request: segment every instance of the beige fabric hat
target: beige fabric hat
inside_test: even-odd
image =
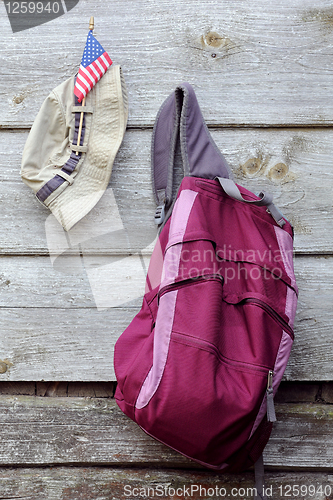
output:
[[[80,105],[74,95],[75,76],[70,78],[54,89],[44,102],[34,122],[23,151],[21,171],[22,180],[33,190],[39,200],[50,209],[65,230],[69,230],[96,205],[108,186],[115,157],[121,144],[126,128],[128,113],[128,103],[125,83],[120,66],[112,65],[101,79],[87,95],[85,106]],[[81,111],[84,111],[84,117],[80,145],[77,144]]]

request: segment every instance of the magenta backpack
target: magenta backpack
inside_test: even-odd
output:
[[[116,343],[114,361],[118,385],[115,396],[119,407],[149,435],[202,465],[220,471],[236,472],[244,470],[258,461],[268,440],[275,417],[273,398],[284,373],[294,338],[293,329],[297,298],[297,289],[293,268],[293,231],[290,224],[273,204],[271,195],[261,193],[257,196],[232,181],[226,161],[216,146],[204,122],[193,88],[185,82],[162,104],[153,130],[152,161],[154,193],[158,206],[156,220],[162,227],[150,261],[142,308]],[[174,158],[178,144],[180,148],[185,176],[173,203]],[[266,498],[259,490],[257,498]]]

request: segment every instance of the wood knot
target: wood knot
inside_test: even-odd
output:
[[[234,46],[231,40],[227,37],[211,31],[201,36],[200,40],[201,46],[204,49],[213,52],[212,57],[216,57],[218,53],[228,53]]]
[[[3,359],[5,360],[0,360],[0,374],[2,374],[6,373],[8,369],[14,364],[7,359]]]
[[[26,96],[22,94],[17,96],[16,95],[13,99],[13,102],[16,104],[21,104],[23,101],[25,97]]]
[[[7,286],[11,283],[9,279],[5,279],[7,278],[3,275],[0,275],[0,286]]]
[[[224,37],[215,32],[209,32],[205,37],[205,41],[208,46],[216,48],[219,48],[222,44],[224,40]]]
[[[262,167],[262,159],[260,158],[252,158],[248,160],[247,160],[243,166],[242,168],[245,174],[253,176],[254,175],[258,173]]]
[[[288,174],[289,168],[286,164],[282,163],[278,163],[268,171],[268,177],[273,181],[279,181],[281,180]]]
[[[5,362],[1,361],[0,362],[0,374],[4,374],[7,370],[8,368],[8,366]]]

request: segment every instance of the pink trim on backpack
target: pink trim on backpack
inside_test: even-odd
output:
[[[289,319],[289,324],[293,329],[294,320],[296,312],[297,300],[298,289],[296,283],[294,272],[293,261],[293,241],[291,236],[281,228],[274,226],[276,236],[283,262],[285,270],[287,274],[291,281],[291,286],[295,289],[293,290],[288,287],[287,292],[285,312]]]
[[[291,281],[291,286],[298,292],[293,267],[293,241],[291,236],[285,231],[279,227],[274,226],[276,236],[284,266],[286,272]],[[290,353],[292,347],[293,341],[288,333],[283,332],[274,367],[273,389],[275,394],[283,376]],[[289,319],[289,326],[293,327],[296,310],[297,300],[297,294],[292,288],[287,287],[286,303],[285,308],[285,312]],[[250,435],[251,437],[259,425],[267,410],[267,394],[266,392]]]
[[[279,227],[274,226],[274,228],[280,252],[282,257],[285,270],[291,281],[292,287],[298,292],[293,267],[293,241],[290,235],[285,231]],[[275,394],[283,376],[290,353],[292,347],[293,341],[288,333],[283,332],[274,367],[273,389]],[[297,303],[297,293],[291,288],[287,287],[286,303],[285,308],[285,312],[289,319],[289,326],[293,327]],[[259,425],[267,410],[267,393],[266,393],[251,432],[250,437],[251,437]]]
[[[274,395],[276,394],[277,390],[283,376],[290,353],[292,347],[293,341],[288,333],[283,332],[276,359],[273,372],[274,372],[273,387]],[[258,413],[252,429],[250,435],[249,440],[258,427],[265,415],[267,410],[267,393],[266,393]]]
[[[169,247],[177,243],[182,242],[185,234],[186,228],[193,205],[198,193],[190,189],[184,189],[180,194],[174,206],[169,233],[168,246]],[[176,216],[174,215],[176,212]]]
[[[161,245],[159,238],[157,238],[155,246],[152,254],[150,259],[145,288],[145,294],[149,292],[155,288],[160,285],[163,266],[163,253]]]
[[[292,329],[294,326],[294,321],[296,312],[297,302],[297,296],[294,290],[288,287],[287,291],[286,304],[285,312],[289,319],[289,325]]]
[[[161,297],[157,315],[154,338],[153,357],[153,364],[141,388],[135,405],[137,409],[141,409],[147,405],[157,390],[163,375],[164,370],[168,354],[177,296],[178,292],[175,290],[166,294]],[[174,242],[174,245],[169,247],[166,252],[163,267],[161,282],[160,286],[174,282],[178,274],[183,240],[189,218],[197,193],[190,190],[185,190],[181,192],[174,206],[173,213],[177,213],[177,217],[172,218],[169,234],[170,241]]]
[[[293,241],[291,236],[284,230],[280,227],[274,226],[276,237],[279,245],[279,249],[282,257],[285,270],[291,281],[291,285],[298,293],[298,289],[297,287],[294,273],[293,262]]]
[[[154,339],[154,347],[153,364],[140,390],[135,406],[137,409],[141,409],[147,405],[157,390],[162,378],[168,354],[170,341],[171,332],[173,324],[176,302],[178,291],[176,290],[164,295],[161,299],[157,315]]]
[[[283,332],[281,340],[274,367],[273,389],[275,394],[282,379],[291,350],[293,341],[289,334],[285,332]]]

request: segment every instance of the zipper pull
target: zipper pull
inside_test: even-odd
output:
[[[267,418],[268,422],[274,422],[276,421],[276,417],[274,404],[273,385],[273,377],[274,373],[271,369],[268,373],[268,379],[266,395],[267,395]]]

